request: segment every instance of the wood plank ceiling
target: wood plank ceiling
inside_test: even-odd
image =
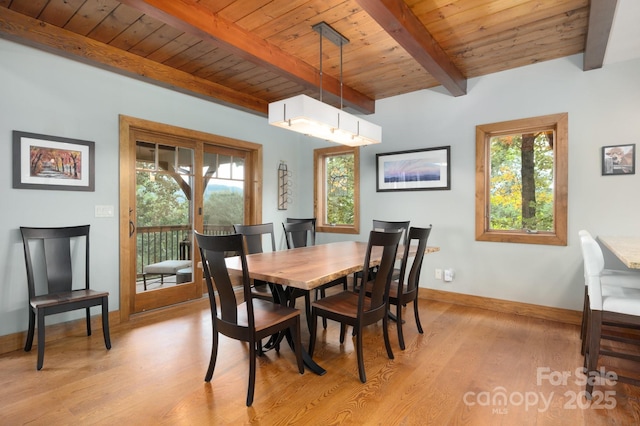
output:
[[[268,103],[302,93],[318,98],[322,82],[323,101],[337,105],[343,100],[345,108],[362,113],[374,113],[376,100],[442,85],[453,96],[466,95],[467,79],[584,52],[585,70],[601,66],[617,0],[199,0],[0,0],[0,37],[42,49],[116,72],[246,111],[266,115]],[[322,78],[320,71],[320,37],[311,25],[325,21],[350,41],[343,46],[342,67],[339,47],[323,39]]]

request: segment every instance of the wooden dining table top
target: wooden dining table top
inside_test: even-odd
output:
[[[246,256],[249,273],[251,278],[307,290],[311,290],[337,279],[362,270],[367,246],[367,242],[343,241],[279,251],[251,254]],[[231,271],[242,271],[240,258],[236,256],[226,259],[227,268]],[[382,254],[382,247],[375,247],[372,251],[371,266],[379,264]],[[439,251],[438,247],[426,247],[425,254]],[[402,256],[404,248],[399,246],[397,254],[399,258]]]
[[[629,268],[636,269],[640,269],[640,236],[599,236],[598,238],[602,244],[606,247]]]

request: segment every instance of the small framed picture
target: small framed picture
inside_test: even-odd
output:
[[[627,144],[623,145],[602,146],[602,175],[616,175],[635,174],[635,144]]]
[[[377,181],[376,192],[393,191],[438,190],[451,190],[450,151],[450,146],[376,154]]]
[[[94,142],[18,131],[13,131],[13,188],[22,189],[66,190],[79,191],[94,191],[94,167],[95,163],[94,148]]]

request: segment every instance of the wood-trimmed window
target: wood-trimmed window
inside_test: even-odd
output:
[[[360,185],[359,176],[359,147],[335,146],[314,150],[314,212],[317,219],[316,228],[318,232],[324,232],[354,234],[359,234],[359,189]]]
[[[560,245],[567,245],[568,153],[568,113],[550,115],[476,126],[476,240],[483,241]],[[501,193],[511,197],[510,206],[516,221],[502,220],[508,215],[498,202]],[[504,144],[511,144],[511,154],[505,154]],[[547,174],[547,185],[540,184],[545,174]],[[504,159],[505,155],[511,155],[511,162]],[[497,168],[512,168],[502,171]]]

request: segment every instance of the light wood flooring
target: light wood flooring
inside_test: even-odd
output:
[[[279,354],[272,350],[259,358],[254,406],[245,407],[248,371],[247,346],[222,336],[218,363],[211,384],[203,381],[211,350],[211,319],[206,299],[143,315],[112,329],[112,349],[106,352],[100,329],[90,337],[78,335],[47,344],[43,370],[36,371],[36,352],[17,351],[0,356],[0,425],[166,425],[245,424],[278,425],[298,424],[323,425],[583,425],[640,424],[640,389],[620,383],[595,388],[603,393],[601,400],[589,403],[579,394],[584,389],[576,372],[582,365],[578,327],[571,325],[426,300],[420,300],[424,335],[418,334],[411,314],[404,327],[407,350],[398,349],[395,322],[390,325],[395,361],[387,358],[379,325],[368,327],[365,337],[366,385],[359,382],[353,340],[349,334],[344,345],[338,344],[339,327],[330,321],[326,332],[320,332],[314,358],[329,371],[323,376],[297,373],[293,352],[284,344]],[[305,345],[309,331],[302,329]]]

